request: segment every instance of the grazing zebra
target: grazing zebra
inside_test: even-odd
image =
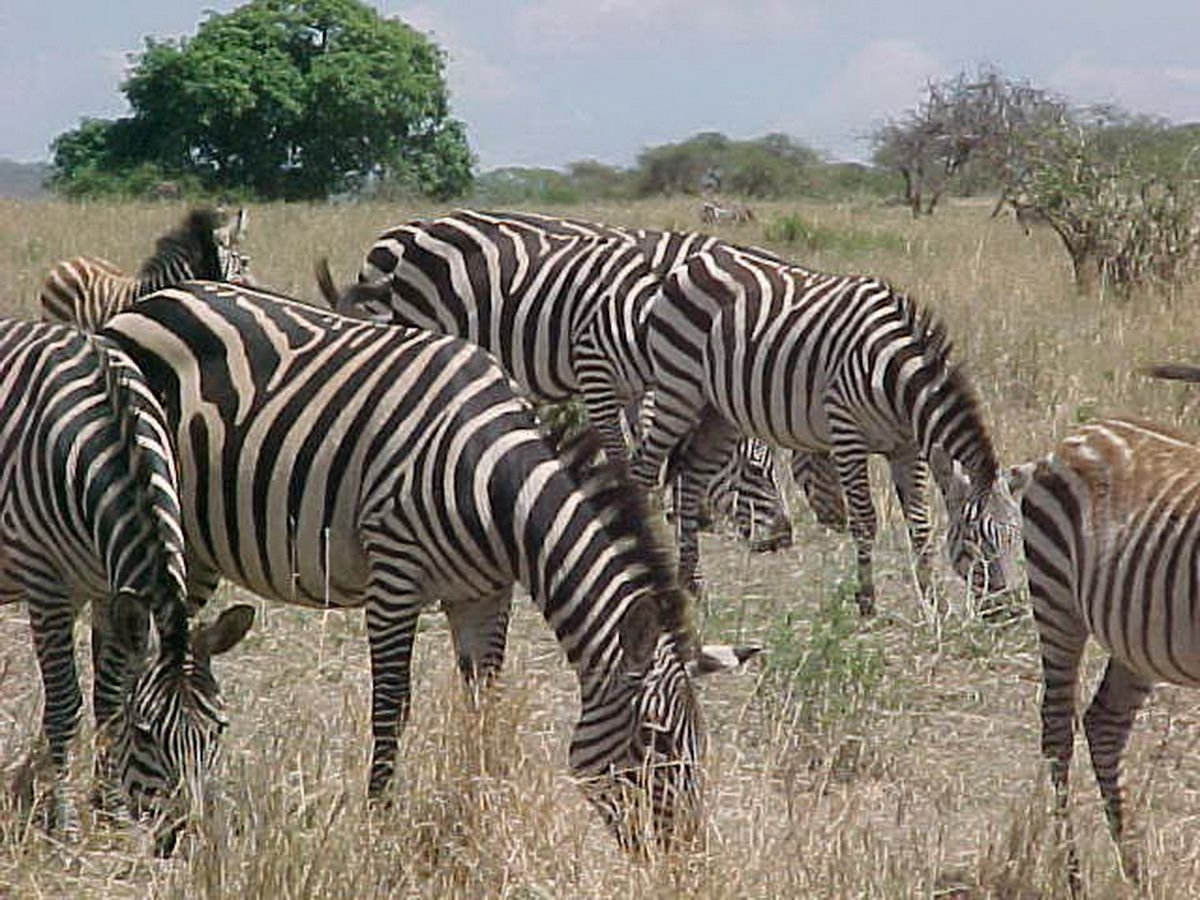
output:
[[[135,367],[115,346],[65,326],[0,319],[0,605],[26,600],[45,696],[42,727],[55,782],[44,820],[50,828],[69,827],[76,818],[64,790],[69,746],[77,729],[82,702],[75,665],[73,623],[87,602],[92,603],[93,707],[99,733],[117,736],[99,768],[122,782],[135,809],[161,810],[181,779],[197,780],[208,763],[220,723],[220,696],[203,655],[189,654],[184,587],[184,548],[174,462],[164,415]],[[148,668],[142,653],[151,613],[161,637],[161,654]],[[26,804],[34,802],[32,777],[21,788]],[[191,637],[203,647],[210,632],[199,628]],[[119,738],[133,727],[136,739]]]
[[[766,444],[752,437],[739,440],[735,463],[722,466],[704,491],[703,504],[727,509],[731,498],[737,498],[734,516],[740,535],[763,534],[762,541],[751,543],[767,550],[789,543],[791,534],[774,525],[787,517],[774,477],[772,456]],[[508,212],[505,219],[556,234],[635,241],[651,261],[652,269],[662,277],[697,252],[731,246],[718,238],[700,233],[626,228],[577,219]],[[848,529],[848,514],[837,471],[828,451],[794,449],[790,468],[794,481],[806,499],[819,524],[841,533]],[[928,532],[930,517],[926,491],[922,488],[910,494],[909,517],[919,530]],[[925,483],[922,472],[909,472],[907,464],[898,460],[895,482],[899,491],[902,485]],[[762,248],[736,246],[736,251],[783,264],[794,265]],[[977,584],[987,583],[987,570],[974,567],[960,555],[960,566],[972,568]],[[639,424],[647,412],[643,410],[628,417]],[[377,304],[389,297],[366,292]],[[679,475],[686,479],[689,474],[685,465]],[[644,324],[644,309],[639,319]]]
[[[745,224],[755,221],[755,217],[751,208],[745,204],[735,203],[726,208],[713,201],[706,201],[702,204],[699,216],[702,225],[715,225],[724,222],[735,224]]]
[[[488,349],[537,402],[557,402],[581,393],[591,422],[603,438],[606,451],[621,459],[627,456],[621,408],[646,392],[642,318],[647,304],[668,268],[714,239],[685,233],[631,232],[596,224],[527,214],[460,211],[431,221],[408,223],[384,233],[369,251],[355,288],[338,293],[323,261],[318,264],[318,283],[334,309],[380,321],[396,321],[466,338]],[[709,472],[736,473],[737,482],[726,493],[769,499],[769,503],[739,504],[739,531],[755,534],[758,549],[773,549],[791,542],[790,521],[774,483],[750,462],[729,468],[724,458],[706,461]]]
[[[1126,874],[1137,877],[1137,855],[1127,832],[1120,764],[1134,719],[1157,681],[1200,687],[1200,634],[1196,612],[1200,599],[1200,448],[1194,440],[1167,428],[1138,421],[1114,419],[1090,423],[1060,442],[1048,457],[1012,471],[1013,492],[1023,491],[1024,545],[1034,617],[1040,638],[1044,683],[1041,711],[1043,752],[1048,758],[1061,826],[1068,844],[1072,890],[1078,888],[1079,868],[1067,815],[1068,773],[1073,752],[1077,686],[1081,659],[1089,634],[1110,654],[1104,676],[1082,720],[1112,836],[1119,846]]]
[[[945,329],[903,295],[873,278],[822,275],[723,247],[696,254],[671,272],[647,315],[647,347],[654,366],[653,410],[634,468],[637,479],[653,486],[664,463],[691,434],[718,456],[744,433],[782,447],[831,450],[847,500],[858,565],[857,599],[863,613],[873,610],[874,588],[871,559],[877,520],[869,489],[867,459],[870,452],[887,454],[917,557],[917,575],[922,594],[928,592],[932,561],[929,519],[924,514],[929,455],[938,449],[962,466],[974,492],[962,510],[965,528],[951,530],[951,559],[968,563],[978,554],[989,563],[989,581],[995,588],[1004,585],[1017,513],[997,475],[996,458],[973,389],[961,367],[951,365]],[[698,555],[695,527],[698,490],[683,490],[678,506],[681,523],[680,570],[685,583],[693,581]]]
[[[109,318],[132,305],[137,299],[160,288],[195,279],[201,279],[244,283],[250,281],[246,267],[249,258],[239,251],[247,223],[246,209],[240,209],[232,221],[222,224],[222,214],[212,209],[199,209],[190,212],[179,227],[159,239],[153,255],[145,261],[136,277],[124,275],[118,267],[101,258],[84,256],[58,262],[46,277],[39,297],[42,320],[71,324],[88,331],[99,329]]]
[[[501,665],[512,584],[520,579],[540,608],[578,674],[582,709],[570,747],[570,765],[624,844],[638,843],[626,820],[630,802],[652,804],[654,832],[663,840],[695,819],[703,728],[685,666],[705,662],[689,625],[690,598],[676,586],[671,565],[646,528],[647,511],[620,463],[594,466],[596,452],[576,453],[574,465],[564,465],[543,440],[529,405],[491,355],[462,339],[348,319],[251,288],[195,282],[146,297],[103,330],[128,352],[160,393],[177,441],[189,561],[189,590],[198,603],[222,575],[269,599],[320,608],[364,608],[371,662],[373,747],[368,796],[379,799],[393,776],[399,733],[408,718],[412,648],[419,612],[436,597],[447,614],[463,675],[487,677]]]

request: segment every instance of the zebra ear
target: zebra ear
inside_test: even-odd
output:
[[[645,595],[632,603],[625,613],[619,625],[619,640],[625,659],[625,669],[630,670],[644,669],[650,661],[662,630],[657,603],[652,597]]]
[[[244,207],[239,207],[231,229],[231,237],[235,243],[241,240],[245,237],[248,224],[248,209]]]
[[[687,664],[687,670],[690,677],[697,678],[721,671],[726,671],[740,666],[763,651],[763,647],[756,645],[738,647],[727,645],[705,645],[700,650],[696,657]]]
[[[215,622],[199,626],[192,632],[191,643],[193,651],[198,658],[208,658],[225,653],[241,641],[252,625],[255,617],[254,608],[247,604],[239,604],[224,610]]]
[[[139,659],[146,657],[150,642],[150,614],[147,606],[138,595],[127,591],[121,591],[113,599],[109,615],[113,638],[131,655]]]

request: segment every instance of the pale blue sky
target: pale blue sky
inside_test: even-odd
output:
[[[905,0],[901,2],[750,0],[447,0],[440,2],[385,0],[375,6],[431,34],[448,51],[453,113],[465,121],[474,151],[485,168],[509,164],[558,166],[581,157],[628,165],[642,148],[710,129],[745,138],[782,130],[840,158],[865,157],[863,135],[884,117],[913,105],[924,82],[984,61],[1085,102],[1115,101],[1128,108],[1184,121],[1200,121],[1200,3],[1195,0],[1011,0],[981,4],[960,0]],[[4,0],[0,5],[0,157],[28,160],[47,157],[50,138],[88,116],[116,116],[127,110],[119,88],[129,51],[140,48],[143,36],[192,33],[205,10],[227,11],[239,4],[226,0]]]

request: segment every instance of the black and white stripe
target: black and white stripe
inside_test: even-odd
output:
[[[922,593],[928,591],[932,557],[925,491],[929,471],[925,460],[937,450],[962,465],[972,493],[960,509],[966,528],[955,531],[951,559],[970,559],[960,551],[965,546],[991,560],[1006,553],[989,538],[1015,532],[1016,511],[997,478],[997,462],[973,390],[961,368],[951,364],[945,330],[906,297],[873,278],[824,275],[722,247],[698,253],[668,275],[647,316],[647,346],[654,365],[653,409],[634,473],[644,483],[655,484],[663,464],[685,440],[704,443],[717,458],[744,433],[778,446],[832,452],[850,511],[851,532],[857,547],[859,604],[865,612],[873,608],[874,592],[871,558],[877,523],[866,470],[870,452],[887,455],[918,559],[917,574]],[[684,491],[680,499],[681,573],[690,582],[694,577],[699,556],[694,527],[699,491]],[[979,522],[993,516],[1004,527],[981,529]],[[991,583],[1004,580],[997,570]]]
[[[644,345],[644,313],[664,274],[686,257],[710,245],[717,239],[693,233],[629,230],[573,219],[560,219],[528,213],[459,212],[430,221],[409,223],[384,233],[368,253],[356,287],[339,294],[326,273],[318,270],[323,292],[335,308],[380,321],[396,321],[463,337],[489,349],[535,401],[552,403],[581,394],[591,423],[599,430],[607,452],[624,459],[626,452],[622,407],[646,394],[648,365]],[[776,486],[749,457],[731,466],[724,457],[709,466],[716,475],[717,497],[745,497],[734,505],[740,531],[765,550],[791,542],[790,521]],[[739,447],[742,457],[753,456],[760,448]],[[677,460],[686,478],[692,462]]]
[[[1080,664],[1089,635],[1110,655],[1104,675],[1082,720],[1112,835],[1120,847],[1127,874],[1137,876],[1136,843],[1128,833],[1120,766],[1135,716],[1157,682],[1200,687],[1200,641],[1196,611],[1200,598],[1200,448],[1193,439],[1161,426],[1138,421],[1113,419],[1091,423],[1060,442],[1048,457],[1013,471],[1014,492],[1022,491],[1025,552],[1034,618],[1040,639],[1044,684],[1041,706],[1043,753],[1048,757],[1062,826],[1070,832],[1066,818],[1068,774],[1073,751]],[[1078,862],[1070,845],[1072,887],[1078,886]]]
[[[42,320],[71,324],[88,331],[96,330],[115,314],[128,308],[139,298],[161,288],[195,279],[237,282],[248,282],[247,257],[241,253],[240,245],[245,233],[247,213],[241,208],[231,222],[222,224],[223,215],[211,208],[191,211],[181,225],[158,240],[154,254],[144,262],[137,276],[127,276],[116,266],[104,259],[84,256],[58,262],[46,277],[39,297]]]
[[[42,725],[55,782],[45,820],[50,826],[69,825],[74,817],[63,787],[69,744],[77,729],[82,701],[76,672],[73,637],[75,620],[87,603],[92,603],[93,707],[99,730],[122,729],[124,703],[144,690],[147,678],[168,678],[183,691],[199,693],[219,705],[215,684],[198,686],[182,672],[188,635],[184,588],[185,560],[175,465],[164,415],[135,366],[114,345],[63,326],[0,319],[0,604],[27,600],[34,644],[46,694]],[[185,773],[198,778],[168,746],[186,730],[160,716],[145,717],[155,736],[145,744],[163,760],[158,777],[133,791],[129,798],[138,804],[169,794]],[[103,767],[106,775],[120,775],[140,763],[129,747],[117,747]],[[161,637],[162,651],[147,669],[142,651],[151,616]],[[135,626],[117,630],[114,626],[113,604],[123,605]]]
[[[261,595],[292,604],[365,609],[373,680],[371,796],[380,796],[393,775],[398,735],[408,715],[411,653],[419,612],[436,598],[448,613],[460,665],[469,676],[499,667],[509,594],[515,580],[525,583],[579,675],[582,709],[570,748],[570,764],[624,841],[632,841],[623,797],[652,799],[654,831],[665,840],[678,820],[692,821],[699,781],[702,725],[684,666],[699,659],[687,613],[691,602],[676,586],[667,558],[646,530],[646,511],[619,463],[596,467],[597,450],[577,450],[568,466],[552,453],[538,430],[530,407],[491,355],[457,338],[351,320],[255,290],[215,284],[192,284],[154,294],[112,321],[103,333],[121,343],[160,393],[178,442],[191,586],[200,601],[220,574]],[[621,786],[632,778],[642,788],[628,795]],[[649,764],[648,785],[636,774]]]

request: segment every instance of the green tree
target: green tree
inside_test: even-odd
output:
[[[440,198],[463,193],[471,183],[471,158],[462,124],[449,116],[443,52],[427,38],[397,20],[386,19],[358,0],[255,0],[226,15],[210,14],[190,40],[148,40],[123,88],[134,114],[110,124],[91,121],[55,140],[54,182],[62,188],[91,171],[121,172],[149,162],[170,177],[193,175],[213,189],[248,189],[265,198],[313,198],[356,187],[369,178],[382,178]]]
[[[720,178],[719,190],[754,198],[793,196],[809,192],[815,171],[823,165],[820,154],[784,134],[770,134],[754,140],[733,140],[720,133],[709,132],[696,135],[683,142],[658,146],[643,151],[638,158],[638,191],[642,196],[681,193],[695,193],[703,189],[715,172]]]

